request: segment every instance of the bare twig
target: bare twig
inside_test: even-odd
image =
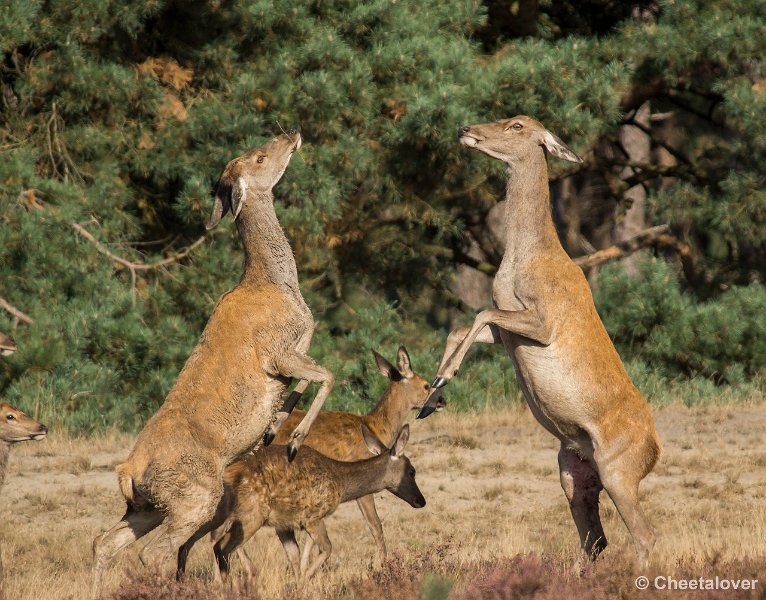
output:
[[[80,224],[72,222],[71,226],[82,236],[92,243],[100,253],[106,256],[115,262],[127,268],[131,274],[131,293],[133,304],[135,304],[135,299],[137,272],[158,269],[178,262],[187,256],[206,240],[206,236],[203,235],[190,245],[181,251],[174,253],[170,256],[160,260],[150,263],[137,262],[128,260],[115,254],[108,249]]]
[[[641,249],[654,245],[662,241],[662,237],[676,239],[667,234],[669,227],[667,224],[650,228],[629,239],[606,248],[581,257],[575,258],[574,262],[583,269],[588,269],[612,260],[621,259],[626,257]]]
[[[0,296],[0,306],[12,315],[19,321],[29,324],[33,323],[33,319],[12,305],[6,300]]]

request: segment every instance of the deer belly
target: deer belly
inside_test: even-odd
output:
[[[555,341],[547,347],[525,342],[513,343],[508,349],[513,360],[520,388],[535,418],[551,433],[563,441],[579,445],[584,435],[584,412],[589,400],[583,397],[584,392],[576,366],[576,361],[569,355],[558,348]]]
[[[230,445],[228,454],[233,458],[241,456],[251,451],[261,440],[266,430],[271,423],[280,404],[282,395],[286,388],[285,382],[267,376],[264,381],[256,382],[244,382],[240,385],[235,386],[233,409],[226,419]]]

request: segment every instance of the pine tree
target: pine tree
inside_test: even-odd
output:
[[[313,354],[342,374],[330,406],[358,407],[378,391],[367,351],[374,347],[390,355],[403,340],[414,350],[416,367],[427,375],[436,365],[450,306],[462,307],[451,289],[455,266],[464,264],[491,272],[498,258],[484,232],[487,215],[503,192],[502,166],[461,149],[454,140],[457,126],[523,113],[534,115],[587,159],[581,169],[551,161],[558,217],[577,239],[598,247],[612,243],[621,217],[629,207],[628,187],[646,186],[647,224],[669,223],[672,235],[688,246],[692,267],[681,272],[675,252],[655,250],[675,266],[663,272],[701,333],[721,330],[726,312],[748,313],[762,302],[766,208],[764,139],[766,11],[761,2],[678,0],[624,3],[521,2],[508,17],[497,2],[382,1],[267,2],[258,0],[82,2],[9,2],[0,12],[2,107],[0,114],[0,297],[34,319],[14,328],[19,351],[0,363],[0,390],[7,401],[38,409],[73,429],[89,430],[112,424],[134,428],[161,403],[220,294],[236,282],[242,265],[239,241],[230,222],[207,235],[203,229],[215,181],[226,162],[288,126],[300,126],[306,143],[275,190],[279,215],[297,255],[304,292],[319,322]],[[671,372],[742,382],[755,376],[762,353],[755,341],[763,328],[755,318],[693,349],[686,368],[659,343],[650,344],[653,329],[674,323],[622,320],[619,292],[601,304],[619,342],[645,336],[643,359]],[[619,133],[647,101],[655,117],[648,131],[653,160],[629,167],[619,147]],[[491,382],[479,365],[474,373],[490,395],[508,395],[511,382]],[[467,255],[471,239],[487,249],[484,264]],[[14,331],[13,314],[1,310],[0,332]],[[635,290],[652,289],[652,274],[643,270]],[[563,184],[575,190],[577,202],[562,203]],[[489,362],[498,354],[488,348],[477,353]]]

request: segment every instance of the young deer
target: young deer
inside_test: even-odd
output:
[[[461,127],[458,133],[460,143],[507,163],[506,251],[492,287],[495,308],[480,312],[471,327],[460,327],[450,334],[433,387],[440,388],[455,376],[470,346],[475,342],[503,344],[513,361],[520,387],[535,418],[562,443],[559,454],[560,479],[579,533],[584,558],[594,559],[607,545],[598,510],[600,489],[606,489],[633,538],[641,564],[646,566],[655,538],[639,505],[638,484],[652,470],[662,451],[648,404],[632,383],[595,309],[589,287],[581,270],[571,261],[560,244],[551,216],[546,151],[563,160],[582,162],[564,143],[532,118],[521,116],[486,124]],[[428,416],[433,402],[429,400],[419,417]]]
[[[48,428],[18,409],[6,403],[0,403],[0,489],[4,483],[11,445],[19,442],[31,440],[42,440],[47,436]],[[0,558],[0,597],[2,597],[3,564]]]
[[[311,448],[332,459],[348,462],[362,460],[368,456],[368,447],[362,435],[360,425],[364,425],[385,445],[390,445],[406,421],[409,413],[421,407],[431,388],[425,379],[413,372],[407,349],[403,346],[398,349],[396,367],[378,353],[373,351],[376,363],[380,372],[389,379],[390,383],[373,410],[366,415],[357,415],[345,412],[323,411],[319,413],[305,442]],[[357,499],[358,505],[369,527],[382,561],[387,556],[382,524],[377,513],[373,494]],[[295,411],[283,422],[284,431],[289,431],[303,416],[303,411]],[[276,443],[284,445],[290,438],[280,428],[276,436]],[[439,411],[445,405],[440,392],[435,392],[436,407]]]
[[[143,562],[160,567],[186,543],[204,535],[223,495],[223,471],[231,463],[247,454],[259,443],[282,402],[282,395],[292,378],[322,383],[310,409],[293,433],[287,451],[292,459],[333,386],[333,375],[306,355],[315,328],[311,312],[301,296],[293,253],[276,217],[272,187],[280,180],[301,140],[299,133],[290,131],[230,162],[219,180],[216,199],[208,228],[215,226],[227,210],[231,211],[244,244],[244,275],[236,287],[221,297],[199,341],[159,411],[147,422],[126,462],[117,467],[120,488],[128,507],[121,521],[94,541],[94,596],[100,596],[104,571],[116,552],[161,525],[159,533],[141,552]]]
[[[430,389],[425,379],[413,372],[406,348],[402,346],[398,350],[396,367],[375,351],[372,351],[379,371],[389,379],[389,384],[373,410],[365,416],[345,412],[321,411],[313,424],[304,444],[309,447],[332,459],[348,462],[358,461],[369,457],[368,446],[362,434],[362,427],[369,429],[375,437],[387,446],[392,445],[396,435],[401,429],[411,411],[419,409]],[[382,525],[376,509],[374,495],[370,494],[357,499],[357,503],[368,524],[382,560],[386,558],[386,548]],[[303,411],[295,411],[282,424],[288,432],[303,416]],[[240,546],[237,552],[247,572],[252,574],[249,560]],[[178,572],[183,574],[189,546],[179,556]],[[280,433],[275,437],[278,444],[285,444],[289,439],[289,435]],[[437,402],[437,411],[443,407],[444,402],[440,397]],[[262,454],[258,451],[256,458]]]
[[[219,517],[223,523],[212,535],[219,577],[227,578],[230,554],[249,539],[264,525],[275,527],[296,578],[310,578],[330,556],[332,548],[323,520],[334,512],[341,503],[360,498],[386,489],[416,508],[424,507],[426,502],[415,481],[415,469],[403,452],[409,436],[409,425],[404,425],[389,450],[362,424],[360,430],[369,451],[378,456],[355,462],[337,461],[326,457],[307,446],[293,463],[287,463],[283,447],[277,446],[261,449],[258,453],[230,466],[225,473],[228,500],[223,503]],[[294,535],[297,529],[305,529],[312,543],[306,542],[302,557]],[[319,555],[308,565],[313,542],[319,546]]]

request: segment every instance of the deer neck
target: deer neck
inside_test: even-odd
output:
[[[2,487],[6,475],[6,471],[7,467],[11,444],[8,442],[0,441],[0,487]]]
[[[529,258],[560,249],[560,242],[553,222],[550,203],[550,196],[545,153],[541,148],[539,152],[528,158],[522,163],[509,163],[507,171],[508,178],[506,192],[505,225],[506,245],[503,262],[510,261],[514,263],[526,262]]]
[[[259,284],[272,284],[288,288],[299,294],[297,268],[291,247],[280,225],[275,212],[273,194],[269,192],[249,192],[246,200],[236,221],[237,227],[243,243],[245,256],[243,281]]]
[[[368,415],[367,422],[373,432],[384,445],[388,447],[393,443],[393,437],[404,424],[411,409],[411,404],[401,393],[397,393],[397,383],[391,383],[381,397],[377,404]]]
[[[345,462],[335,461],[336,472],[340,479],[342,490],[341,503],[357,499],[370,494],[378,492],[384,489],[385,478],[389,457],[386,453],[365,460],[354,462]]]

